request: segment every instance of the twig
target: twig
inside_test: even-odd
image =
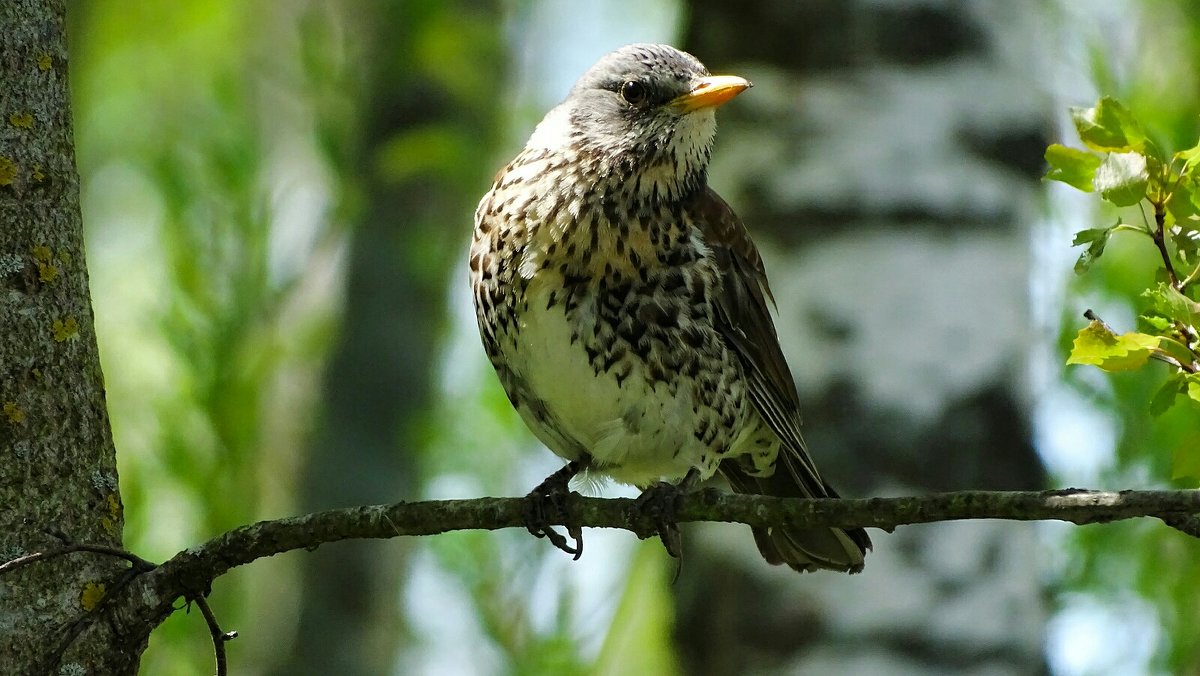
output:
[[[36,562],[50,559],[76,552],[90,552],[123,559],[131,562],[131,570],[139,572],[147,572],[154,569],[157,565],[123,549],[101,545],[75,543],[66,545],[60,548],[27,554],[0,564],[0,575],[10,573]]]
[[[1176,273],[1170,256],[1166,246],[1164,230],[1165,224],[1165,206],[1160,202],[1156,201],[1154,205],[1155,227],[1152,233],[1152,238],[1162,258],[1171,285],[1177,290],[1182,291],[1182,287]]]
[[[222,631],[213,612],[206,599],[203,595],[196,595],[190,599],[199,609],[207,624],[214,647],[217,676],[227,676],[228,670],[225,643],[237,637],[238,633],[234,631],[226,632]]]
[[[1089,308],[1085,311],[1083,316],[1090,321],[1094,321],[1098,322],[1110,333],[1116,335],[1116,331],[1096,314],[1093,310]]]

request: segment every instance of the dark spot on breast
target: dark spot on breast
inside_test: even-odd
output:
[[[607,355],[605,357],[603,361],[603,368],[605,372],[609,371],[626,356],[626,350],[617,346]]]
[[[660,277],[660,287],[667,295],[672,295],[685,286],[685,281],[683,272],[678,269],[670,269]]]
[[[648,356],[649,341],[643,342],[645,333],[645,325],[627,318],[617,326],[617,335],[634,349],[638,354],[644,358]]]
[[[618,387],[621,387],[624,382],[632,372],[628,369],[623,372],[614,373],[616,381]]]
[[[584,347],[587,354],[589,363],[595,366],[599,360],[600,355],[600,351],[598,348],[585,344]]]
[[[620,226],[622,222],[624,214],[619,209],[616,199],[607,198],[602,201],[602,209],[606,218],[610,224]]]
[[[635,267],[640,267],[642,263],[641,257],[636,250],[630,250],[628,259],[631,265]]]
[[[656,302],[645,302],[637,308],[636,315],[638,321],[647,326],[652,326],[657,330],[669,330],[679,327],[679,308],[673,304],[665,306]]]

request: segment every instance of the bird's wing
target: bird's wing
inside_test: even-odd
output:
[[[748,381],[751,400],[761,416],[784,444],[777,463],[782,463],[800,486],[812,497],[825,497],[830,491],[820,477],[808,453],[800,430],[799,397],[784,357],[768,307],[768,300],[774,305],[761,257],[745,226],[725,201],[710,188],[699,198],[695,218],[720,268],[721,281],[716,300],[718,329],[738,356]]]

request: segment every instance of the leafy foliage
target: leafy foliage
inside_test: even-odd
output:
[[[1045,178],[1065,183],[1085,192],[1097,193],[1102,200],[1118,208],[1147,207],[1153,221],[1142,212],[1142,223],[1119,220],[1112,226],[1087,229],[1076,233],[1073,246],[1086,246],[1075,265],[1076,273],[1085,274],[1105,252],[1111,238],[1116,232],[1131,232],[1148,238],[1159,252],[1162,265],[1157,276],[1164,280],[1142,292],[1141,322],[1147,331],[1118,334],[1089,310],[1090,324],[1078,332],[1067,364],[1090,364],[1111,372],[1139,369],[1152,359],[1169,364],[1174,375],[1151,401],[1150,411],[1164,413],[1183,395],[1200,404],[1200,395],[1200,305],[1191,296],[1200,273],[1196,242],[1200,241],[1200,209],[1196,206],[1200,179],[1200,144],[1168,156],[1152,141],[1133,113],[1113,97],[1103,97],[1093,108],[1073,108],[1070,114],[1085,150],[1054,144],[1044,154],[1050,168]]]
[[[1200,162],[1196,91],[1181,85],[1193,77],[1186,67],[1200,52],[1200,7],[1184,2],[1142,3],[1137,9],[1146,33],[1138,36],[1149,44],[1162,38],[1172,54],[1187,54],[1178,68],[1148,55],[1121,64],[1122,78],[1099,50],[1093,63],[1095,82],[1103,91],[1118,91],[1129,106],[1105,97],[1091,107],[1071,111],[1082,147],[1050,146],[1044,155],[1050,167],[1045,177],[1096,196],[1094,225],[1076,234],[1074,244],[1081,247],[1073,293],[1100,302],[1115,322],[1127,308],[1137,317],[1137,326],[1077,325],[1078,307],[1065,309],[1062,347],[1070,352],[1069,364],[1120,365],[1122,359],[1103,356],[1117,345],[1145,358],[1123,372],[1110,369],[1099,379],[1094,369],[1069,368],[1063,382],[1086,400],[1106,423],[1099,436],[1112,433],[1113,457],[1098,469],[1099,481],[1113,487],[1194,486],[1200,474],[1200,439],[1197,435],[1196,319],[1195,314],[1198,223],[1196,163]],[[1080,593],[1120,617],[1135,618],[1137,607],[1153,616],[1157,626],[1140,646],[1120,649],[1140,663],[1147,673],[1186,673],[1200,663],[1200,637],[1191,626],[1200,606],[1194,585],[1200,570],[1200,541],[1149,522],[1072,530],[1070,556],[1062,570],[1061,589]],[[1110,160],[1110,155],[1140,155]],[[1103,179],[1099,169],[1108,161]]]

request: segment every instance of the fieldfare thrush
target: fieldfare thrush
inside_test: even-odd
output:
[[[569,463],[531,493],[530,531],[577,555],[583,546],[576,527],[574,549],[541,518],[569,494],[568,481],[580,472],[612,478],[653,493],[667,480],[686,487],[720,473],[736,493],[817,498],[838,496],[817,471],[801,437],[798,394],[780,347],[767,302],[772,299],[759,253],[742,221],[707,184],[707,169],[715,135],[715,109],[751,86],[747,79],[711,75],[694,56],[665,45],[634,44],[606,55],[580,78],[564,101],[545,115],[518,156],[501,171],[477,208],[469,265],[474,302],[484,347],[512,404],[540,441]],[[870,541],[863,529],[817,528],[755,528],[753,536],[764,559],[800,570],[861,571]]]

